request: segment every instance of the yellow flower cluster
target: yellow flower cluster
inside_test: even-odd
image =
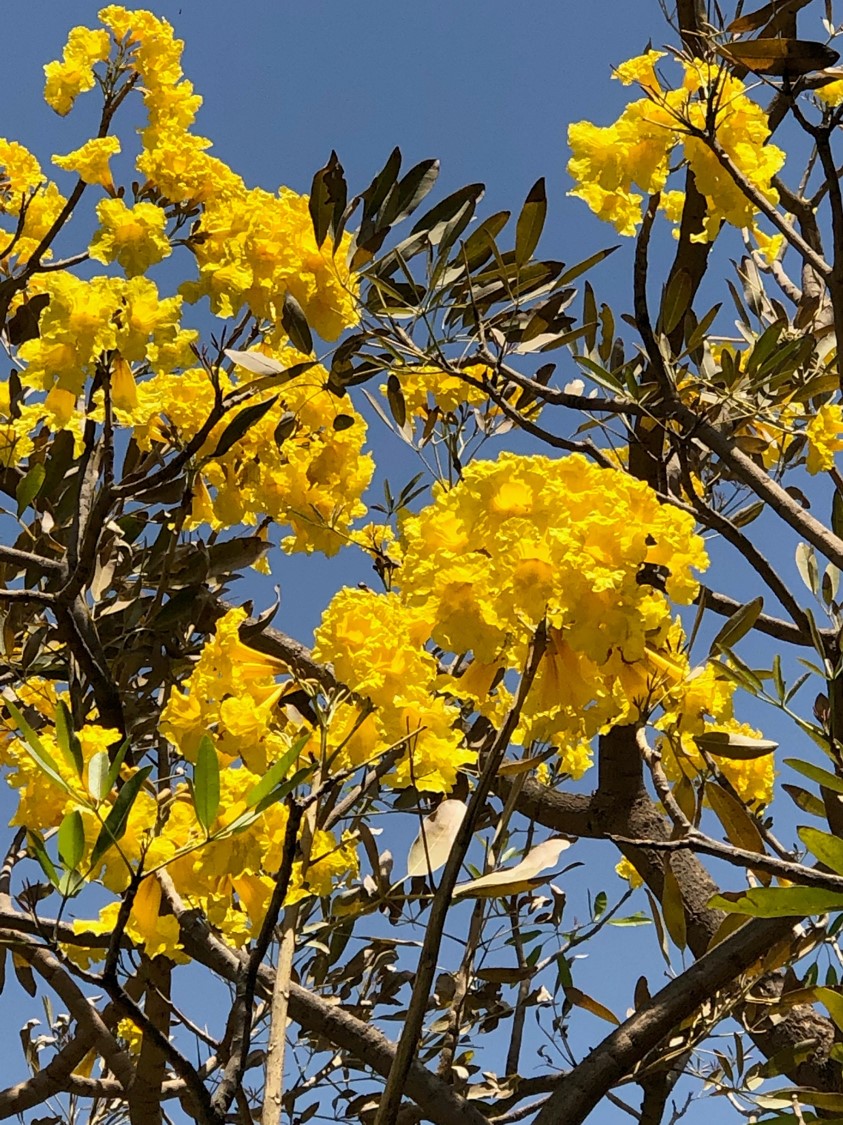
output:
[[[430,633],[430,623],[422,614],[406,607],[394,593],[378,595],[370,591],[346,588],[337,593],[328,607],[315,634],[314,656],[321,661],[331,662],[338,678],[355,692],[368,698],[375,707],[374,713],[356,733],[353,745],[345,750],[352,762],[363,761],[406,739],[406,748],[388,780],[399,789],[412,785],[423,791],[450,792],[459,770],[475,760],[475,754],[463,746],[460,732],[453,729],[459,715],[458,709],[435,693],[438,664],[423,647]],[[350,734],[348,715],[339,731],[343,738]]]
[[[51,298],[40,319],[40,336],[21,345],[17,354],[27,365],[22,375],[25,385],[48,391],[56,387],[66,390],[75,398],[82,392],[86,379],[92,376],[104,353],[116,350],[129,362],[147,362],[155,371],[185,365],[193,359],[190,347],[197,333],[180,329],[181,297],[161,299],[153,282],[140,276],[127,280],[110,277],[95,277],[86,281],[63,270],[40,276],[30,284],[29,293],[44,293]]]
[[[216,530],[240,524],[254,525],[260,516],[267,516],[293,530],[282,544],[287,551],[320,551],[332,556],[345,543],[352,522],[367,512],[361,498],[375,470],[371,456],[363,451],[367,431],[365,422],[347,399],[341,403],[325,387],[327,372],[317,365],[279,389],[271,387],[250,400],[250,405],[278,396],[276,402],[225,454],[213,456],[223,432],[235,415],[234,409],[215,427],[199,454],[200,474],[195,482],[191,526],[208,523]],[[136,402],[121,419],[135,427],[135,437],[142,449],[165,438],[165,426],[181,445],[189,442],[205,423],[214,405],[214,388],[203,368],[191,368],[179,374],[166,371],[138,384]],[[307,358],[289,349],[277,353],[278,360],[291,367]],[[352,421],[343,428],[334,426],[339,414]],[[223,390],[230,391],[236,385],[223,377]]]
[[[833,467],[836,454],[843,450],[843,409],[839,404],[828,403],[821,406],[813,417],[808,421],[805,431],[808,444],[807,471],[812,474],[828,471]]]
[[[236,316],[245,304],[256,317],[279,323],[283,295],[288,292],[297,300],[314,330],[325,340],[335,340],[344,328],[356,323],[356,285],[344,263],[351,236],[346,235],[335,255],[330,238],[317,248],[306,198],[282,187],[276,196],[259,188],[248,191],[244,189],[208,199],[194,249],[199,269],[199,279],[182,285],[181,293],[191,302],[207,296],[214,314],[224,317]],[[279,328],[273,343],[283,343],[283,331]]]
[[[588,765],[588,741],[608,722],[630,714],[630,698],[621,686],[628,667],[643,659],[648,647],[657,647],[671,625],[668,598],[639,578],[645,564],[667,567],[666,593],[679,603],[691,602],[698,586],[690,571],[707,566],[705,551],[690,516],[659,504],[651,489],[621,472],[597,468],[578,455],[555,460],[504,454],[496,461],[473,463],[453,490],[434,489],[434,504],[404,523],[405,554],[399,577],[403,602],[430,623],[432,641],[447,651],[473,654],[473,665],[449,686],[452,693],[480,704],[504,672],[519,670],[532,632],[545,616],[549,625],[548,647],[526,705],[518,735],[523,742],[536,738],[565,748],[567,769],[579,775]],[[497,688],[499,704],[506,703],[507,691]]]
[[[0,236],[3,242],[3,257],[0,261],[0,268],[8,269],[7,257],[13,254],[22,261],[26,261],[58,216],[65,202],[55,183],[46,181],[37,159],[20,143],[0,138],[0,216],[9,216],[10,225]],[[24,212],[23,224],[19,222],[22,208]],[[52,256],[48,250],[44,257]]]
[[[705,130],[711,106],[715,106],[715,138],[739,171],[768,202],[775,203],[778,197],[771,180],[784,164],[784,152],[768,142],[769,126],[765,112],[747,96],[743,83],[719,67],[699,60],[683,61],[684,79],[681,88],[663,90],[654,68],[662,53],[651,51],[622,65],[615,74],[625,83],[639,83],[646,96],[628,105],[614,124],[601,128],[585,120],[571,125],[568,136],[573,155],[567,169],[577,185],[571,194],[583,199],[598,216],[614,224],[621,234],[632,235],[641,220],[642,196],[634,192],[634,186],[648,194],[663,192],[676,159],[674,150],[681,143],[685,160],[694,172],[697,186],[706,199],[707,211],[702,238],[714,240],[722,222],[758,232],[760,246],[768,259],[777,255],[782,238],[770,238],[757,231],[756,211],[706,143],[692,133]],[[665,191],[660,204],[674,223],[681,215],[682,193]]]
[[[46,79],[44,98],[48,105],[62,116],[69,112],[77,96],[81,93],[91,89],[95,85],[94,64],[107,60],[111,47],[110,38],[107,31],[76,27],[70,31],[61,61],[50,62],[44,68]]]
[[[6,729],[0,737],[0,761],[7,771],[5,775],[7,784],[18,791],[18,808],[10,823],[36,830],[48,829],[57,826],[65,814],[87,798],[87,769],[91,759],[96,753],[105,750],[118,739],[118,732],[90,723],[78,733],[84,768],[81,780],[59,749],[53,727],[46,727],[41,733],[41,741],[67,787],[62,786],[46,774],[27,751],[21,739]],[[51,682],[33,679],[17,687],[18,702],[24,706],[31,706],[49,718],[54,718],[57,698],[55,686]],[[8,719],[8,728],[15,725]]]
[[[714,662],[691,669],[685,650],[685,635],[678,620],[672,626],[659,652],[648,650],[646,662],[628,671],[624,689],[637,703],[640,714],[657,704],[662,712],[652,725],[660,733],[659,746],[667,775],[674,780],[685,774],[692,777],[706,770],[706,764],[695,743],[697,736],[714,732],[725,732],[759,738],[761,732],[735,720],[733,708],[735,685]],[[742,799],[751,804],[767,805],[772,799],[775,773],[774,757],[772,753],[746,760],[718,757],[718,767]]]
[[[207,296],[215,314],[229,318],[245,306],[258,317],[279,324],[283,295],[289,291],[302,307],[310,324],[325,339],[332,340],[356,320],[356,285],[345,263],[349,236],[334,254],[331,242],[316,246],[306,198],[283,188],[275,195],[260,189],[251,189],[223,162],[206,154],[212,142],[189,131],[201,102],[181,69],[182,42],[174,38],[171,24],[147,11],[131,11],[113,4],[98,13],[108,32],[77,28],[71,32],[63,63],[50,63],[46,98],[61,112],[66,112],[77,93],[93,84],[92,63],[109,57],[109,30],[118,45],[121,68],[138,76],[149,121],[141,131],[142,150],[136,165],[146,179],[146,188],[174,206],[202,206],[201,214],[190,236],[199,271],[198,280],[184,284],[182,294],[191,302]],[[169,253],[160,217],[142,203],[131,209],[116,206],[100,209],[101,228],[94,239],[94,256],[103,261],[118,260],[132,277]],[[107,160],[120,146],[115,137],[94,138],[74,152],[53,160],[58,166],[78,173],[87,183],[100,183],[111,193],[114,189]],[[280,326],[272,343],[282,344]]]
[[[12,822],[37,831],[56,827],[71,810],[81,813],[86,846],[79,869],[86,879],[100,879],[111,892],[122,893],[141,860],[146,873],[134,902],[126,932],[152,956],[163,954],[180,961],[177,920],[161,910],[161,888],[153,873],[165,865],[182,899],[200,908],[228,939],[242,945],[261,924],[279,865],[289,810],[276,803],[231,834],[225,831],[249,811],[248,796],[272,762],[289,749],[290,737],[281,730],[287,722],[282,709],[273,707],[285,685],[276,685],[275,676],[286,668],[243,645],[237,633],[246,613],[235,609],[222,618],[182,691],[172,693],[161,727],[187,759],[193,759],[200,736],[209,733],[220,759],[220,803],[209,841],[197,818],[189,785],[180,780],[163,796],[144,786],[137,794],[120,841],[91,869],[90,857],[117,790],[94,807],[88,777],[90,759],[113,745],[118,733],[90,723],[77,732],[84,766],[81,779],[59,750],[54,725],[57,696],[52,683],[33,680],[19,689],[19,703],[37,709],[47,721],[38,734],[64,784],[46,774],[11,729],[0,742],[0,761],[7,769],[7,782],[18,791],[18,807]],[[292,903],[311,894],[328,895],[336,881],[357,873],[356,841],[347,833],[339,841],[333,832],[314,830],[307,859],[295,864],[286,903]],[[115,927],[119,903],[107,904],[97,921],[77,921],[77,931],[108,932]],[[82,949],[77,954],[84,963],[102,953]]]
[[[130,278],[143,274],[152,266],[171,254],[171,245],[165,233],[167,219],[163,209],[149,202],[140,202],[128,208],[123,199],[103,199],[97,206],[97,214],[100,225],[92,240],[89,252],[91,258],[105,264],[116,260]]]
[[[453,413],[462,405],[482,406],[490,400],[484,391],[467,383],[457,376],[449,374],[434,366],[420,365],[393,369],[393,373],[398,377],[408,413],[425,418],[433,405],[445,413]],[[488,368],[481,363],[465,367],[465,373],[480,382],[488,375]]]
[[[113,192],[114,186],[109,160],[121,151],[121,146],[118,138],[111,136],[92,138],[77,149],[63,156],[53,155],[52,162],[58,167],[66,171],[75,172],[86,184],[98,184]]]
[[[218,622],[214,635],[206,644],[183,689],[174,689],[162,714],[161,729],[186,759],[193,760],[200,740],[205,733],[212,732],[216,748],[225,758],[242,760],[248,769],[257,774],[265,772],[268,763],[278,758],[288,749],[289,739],[278,732],[284,724],[283,715],[275,706],[284,687],[276,684],[275,676],[287,670],[280,662],[247,647],[239,638],[239,629],[247,615],[241,608],[227,612]]]

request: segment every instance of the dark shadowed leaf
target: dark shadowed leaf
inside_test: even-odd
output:
[[[547,211],[547,199],[545,181],[542,176],[531,188],[517,220],[515,246],[515,257],[518,264],[523,265],[531,258],[538,244],[545,222]]]
[[[387,398],[392,416],[399,429],[403,429],[406,421],[406,406],[398,377],[393,373],[389,375],[387,383]]]
[[[303,309],[294,296],[289,291],[285,293],[281,318],[282,324],[293,346],[302,353],[309,355],[313,350],[313,339]]]
[[[834,65],[840,57],[838,52],[821,42],[786,38],[758,38],[717,48],[718,52],[727,59],[756,73],[770,76],[795,78]]]
[[[90,863],[93,868],[110,848],[121,839],[126,830],[129,815],[138,793],[152,770],[152,766],[146,766],[136,772],[122,787],[99,833],[92,852]]]
[[[248,431],[254,425],[262,419],[277,402],[278,396],[276,395],[262,402],[251,404],[238,413],[224,429],[221,435],[216,448],[211,456],[215,458],[224,456]]]
[[[741,607],[728,619],[718,632],[712,642],[711,649],[712,653],[726,649],[730,649],[750,631],[753,627],[763,609],[764,602],[763,597],[759,596]]]
[[[317,246],[321,247],[330,230],[336,231],[346,207],[347,199],[347,187],[343,169],[335,151],[332,151],[327,164],[316,172],[313,178],[308,205]]]

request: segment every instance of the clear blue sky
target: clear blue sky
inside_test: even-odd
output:
[[[536,0],[520,5],[509,0],[426,0],[411,4],[397,0],[308,0],[294,4],[280,0],[161,0],[152,10],[170,20],[186,43],[184,69],[205,101],[196,129],[214,140],[214,151],[250,182],[273,190],[282,183],[303,192],[333,147],[340,154],[352,189],[362,189],[397,143],[408,165],[430,155],[442,159],[441,190],[480,180],[488,185],[484,209],[517,208],[538,176],[547,176],[550,207],[542,254],[571,262],[617,240],[613,231],[592,217],[583,204],[566,198],[566,125],[584,117],[608,123],[629,94],[609,78],[611,65],[671,38],[655,0]],[[95,25],[99,4],[86,1],[29,0],[4,6],[4,82],[0,134],[32,147],[46,167],[52,152],[67,152],[88,138],[97,95],[87,95],[68,118],[60,119],[41,101],[42,64],[58,56],[70,25]],[[645,970],[656,987],[663,971],[649,930],[616,930],[602,945],[577,981],[623,1014],[636,977]],[[281,626],[305,639],[331,592],[345,575],[347,563],[313,559],[286,561],[276,573],[286,595]],[[601,296],[621,311],[630,306],[629,245],[594,277]],[[6,1034],[15,1064],[8,1067],[9,1080],[22,1075],[17,1039],[16,984],[4,998],[3,1045]],[[734,1113],[721,1102],[708,1102],[685,1120],[731,1120]],[[627,1118],[606,1107],[592,1117],[599,1125]],[[583,1015],[594,1042],[608,1027]]]

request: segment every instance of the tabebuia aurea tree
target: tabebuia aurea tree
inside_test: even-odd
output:
[[[838,177],[843,99],[831,0],[782,0],[748,12],[681,0],[655,48],[614,67],[630,98],[618,120],[571,125],[572,216],[585,203],[621,235],[628,302],[614,311],[598,298],[611,246],[574,265],[535,257],[548,207],[542,180],[514,215],[479,211],[481,184],[429,203],[437,162],[403,168],[399,149],[358,195],[333,153],[306,195],[249,186],[193,128],[201,100],[183,74],[173,27],[153,14],[109,5],[46,66],[46,102],[67,121],[69,153],[36,155],[16,139],[0,140],[0,310],[9,375],[0,385],[2,764],[11,819],[0,876],[5,1025],[22,1028],[18,1072],[0,1095],[0,1117],[45,1122],[409,1122],[573,1125],[612,1106],[648,1125],[679,1120],[693,1096],[717,1097],[725,1112],[765,1122],[843,1117],[843,993],[837,937],[843,909],[843,477],[834,458],[843,448],[843,198]],[[263,574],[285,588],[289,555],[316,552],[365,563],[371,581],[325,591],[314,637],[288,636]],[[586,980],[582,952],[599,965],[616,926],[648,925],[654,959]],[[417,457],[419,471],[391,484],[382,471],[390,441]],[[102,103],[95,137],[72,132],[77,97]],[[670,254],[649,252],[654,228],[674,231]]]

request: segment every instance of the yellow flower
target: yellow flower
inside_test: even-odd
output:
[[[622,878],[627,879],[631,888],[636,889],[643,885],[643,879],[632,863],[625,856],[615,867],[616,873]]]
[[[835,455],[843,449],[843,409],[839,404],[829,403],[820,407],[815,415],[808,422],[805,431],[808,443],[807,471],[812,474],[828,471],[834,466]]]
[[[92,138],[79,148],[63,156],[53,155],[52,160],[55,165],[64,170],[76,172],[86,184],[100,184],[108,189],[113,189],[113,182],[109,164],[110,158],[121,151],[120,140],[113,136]]]
[[[636,83],[646,90],[660,91],[660,85],[655,73],[654,67],[658,60],[665,57],[666,52],[649,49],[646,53],[621,63],[613,72],[613,77],[617,78],[623,85],[630,85]]]
[[[97,206],[97,214],[100,224],[90,244],[90,258],[105,263],[117,260],[129,278],[145,273],[148,268],[170,255],[171,247],[165,232],[167,219],[164,210],[150,202],[139,202],[129,209],[121,198],[101,200]]]
[[[684,80],[680,89],[662,91],[652,66],[660,55],[653,51],[622,64],[615,73],[624,83],[639,83],[649,96],[629,104],[614,124],[601,128],[585,120],[571,125],[568,137],[573,156],[567,168],[576,185],[571,194],[583,199],[596,214],[613,223],[621,234],[632,235],[640,222],[642,197],[632,190],[637,187],[647,194],[664,191],[676,147],[680,145],[707,204],[702,240],[713,241],[724,221],[760,235],[760,250],[769,258],[778,252],[779,242],[758,233],[755,208],[722,167],[708,145],[691,131],[708,129],[712,101],[716,104],[715,129],[717,140],[744,177],[772,204],[779,198],[771,182],[784,163],[784,152],[769,142],[769,126],[765,111],[748,97],[743,83],[718,67],[698,60],[683,60]],[[666,193],[661,205],[673,223],[681,216],[679,193]]]
[[[44,98],[48,105],[61,115],[67,115],[79,93],[92,89],[95,82],[93,65],[108,58],[110,51],[110,40],[107,31],[75,27],[70,31],[61,61],[50,62],[44,68],[46,79]]]
[[[9,206],[14,212],[19,208],[21,196],[40,185],[44,179],[38,161],[25,147],[17,142],[0,138],[0,193],[0,198],[4,212]]]

